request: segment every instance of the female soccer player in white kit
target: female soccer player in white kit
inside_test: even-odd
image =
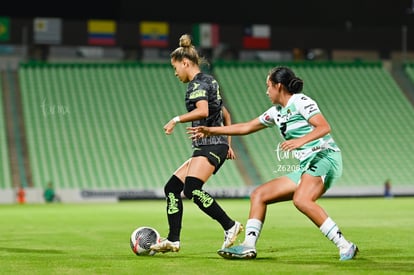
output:
[[[195,139],[216,135],[246,135],[276,125],[284,139],[280,146],[281,150],[293,152],[300,162],[298,170],[289,173],[281,177],[273,179],[257,187],[250,196],[250,209],[249,218],[245,227],[245,241],[240,245],[218,250],[218,254],[225,258],[237,258],[248,259],[257,258],[256,245],[264,222],[268,204],[291,200],[297,209],[309,218],[320,230],[323,234],[337,246],[341,261],[353,259],[358,251],[357,246],[345,238],[338,226],[321,206],[315,203],[335,182],[342,175],[342,162],[341,151],[330,134],[331,128],[315,101],[308,96],[302,93],[303,83],[302,79],[298,78],[290,68],[282,66],[271,69],[266,78],[267,89],[266,93],[274,105],[257,118],[247,122],[221,127],[188,127],[188,133]]]

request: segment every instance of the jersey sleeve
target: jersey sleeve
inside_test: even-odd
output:
[[[300,114],[307,120],[308,120],[313,116],[316,114],[321,113],[321,112],[317,104],[314,100],[307,96],[303,95],[298,102],[298,103],[297,107]]]
[[[208,96],[207,89],[204,82],[195,82],[191,85],[193,85],[192,90],[189,95],[189,100],[193,102],[196,102],[200,100],[208,100]]]
[[[264,125],[268,127],[271,127],[277,124],[278,122],[278,117],[281,116],[277,113],[279,113],[274,105],[258,117],[259,121]]]

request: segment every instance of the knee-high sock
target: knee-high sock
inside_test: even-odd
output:
[[[231,219],[210,194],[202,189],[203,181],[197,178],[188,176],[185,180],[184,191],[185,196],[193,201],[201,210],[212,218],[216,220],[220,223],[224,230],[228,230],[234,225],[235,221]]]
[[[181,195],[184,186],[182,181],[177,177],[173,175],[166,184],[164,188],[165,195],[166,197],[167,205],[166,209],[169,227],[169,233],[167,238],[171,241],[180,241],[180,235],[182,223],[183,209],[183,205]]]

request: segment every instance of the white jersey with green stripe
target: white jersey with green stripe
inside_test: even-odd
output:
[[[259,117],[259,121],[267,127],[278,126],[281,136],[286,140],[302,137],[312,131],[314,127],[309,123],[309,119],[313,116],[321,112],[317,104],[313,99],[306,95],[301,93],[292,95],[285,108],[280,105],[274,105],[261,115]],[[328,134],[318,139],[307,143],[293,152],[296,158],[302,161],[322,150],[329,149],[336,151],[341,151],[330,134]]]

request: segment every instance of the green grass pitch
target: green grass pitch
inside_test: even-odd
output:
[[[130,234],[136,227],[147,225],[156,228],[163,237],[167,232],[167,224],[164,200],[131,201],[107,204],[46,204],[0,205],[1,232],[0,237],[0,274],[74,274],[78,275],[89,274],[238,274],[413,274],[414,267],[414,198],[323,198],[318,201],[339,225],[344,235],[359,246],[360,252],[355,260],[340,262],[337,248],[321,234],[319,230],[289,202],[269,205],[263,231],[257,246],[258,256],[253,260],[229,260],[221,258],[216,252],[221,246],[223,239],[223,232],[219,224],[207,216],[188,200],[184,201],[184,214],[180,252],[160,254],[153,256],[135,256],[129,245]],[[245,224],[249,208],[249,199],[217,199],[228,214]],[[243,231],[237,242],[241,242],[245,236]]]

